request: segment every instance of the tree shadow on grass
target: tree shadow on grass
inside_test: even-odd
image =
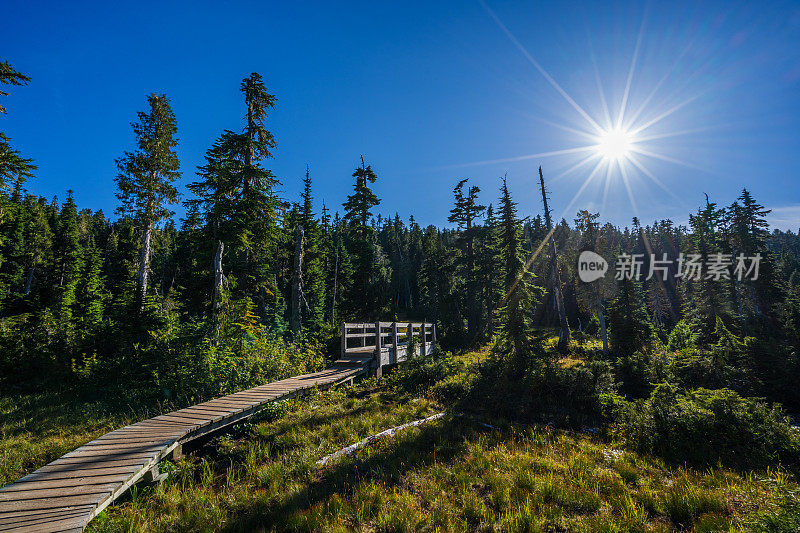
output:
[[[292,517],[298,513],[306,510],[338,493],[343,497],[351,497],[355,488],[361,483],[375,481],[388,488],[399,485],[405,474],[414,469],[422,468],[434,464],[452,464],[466,453],[466,444],[474,435],[488,430],[464,418],[445,417],[437,421],[396,435],[391,445],[375,449],[374,445],[368,446],[366,450],[322,468],[311,481],[306,482],[301,489],[284,498],[279,497],[270,499],[256,498],[249,505],[233,516],[224,531],[230,532],[259,530],[282,531],[294,530]]]

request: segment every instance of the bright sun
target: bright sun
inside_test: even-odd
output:
[[[615,127],[604,131],[597,137],[598,141],[596,148],[598,154],[608,161],[619,161],[628,158],[632,149],[635,140],[631,132],[619,127]]]

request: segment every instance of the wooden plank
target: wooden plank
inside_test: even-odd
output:
[[[194,423],[162,420],[149,420],[144,422],[138,427],[145,428],[149,428],[155,430],[171,430],[178,431],[180,430],[185,431],[187,428],[195,425]]]
[[[112,485],[116,486],[125,480],[134,471],[131,470],[124,474],[109,475],[89,477],[50,479],[35,481],[29,481],[15,485],[10,485],[4,488],[0,493],[7,492],[9,493],[20,492],[31,489],[64,488],[77,487],[91,485]]]
[[[375,337],[375,333],[348,333],[346,338],[366,338]]]
[[[0,526],[6,526],[10,528],[11,526],[18,527],[22,524],[29,523],[35,521],[43,521],[48,519],[69,518],[76,518],[85,515],[92,506],[84,506],[72,511],[66,512],[61,508],[54,510],[46,510],[30,512],[22,511],[20,512],[0,514]]]
[[[0,518],[6,519],[31,517],[40,516],[46,516],[58,512],[53,510],[23,511],[6,511],[0,510]],[[66,506],[62,508],[62,511],[66,513],[85,512],[93,507],[92,505],[83,505],[79,506]]]
[[[258,397],[266,399],[270,399],[278,395],[282,392],[281,388],[284,386],[280,385],[279,386],[255,390],[247,396],[254,397]],[[229,398],[238,398],[241,396],[232,396]],[[230,397],[225,397],[225,399]]]
[[[229,415],[231,411],[230,407],[226,407],[221,405],[212,405],[210,406],[202,405],[197,406],[185,411],[176,411],[179,412],[201,414],[207,416],[213,420],[221,416]]]
[[[132,473],[143,467],[143,463],[133,465],[109,467],[87,470],[60,470],[44,472],[34,472],[16,483],[26,482],[62,479],[82,479],[88,482],[94,479],[106,476],[112,475],[123,480]]]
[[[123,447],[119,446],[107,447],[100,447],[87,449],[81,448],[63,456],[64,459],[83,457],[100,457],[115,456],[119,457],[124,456],[146,455],[160,449],[165,445],[147,445],[145,446],[139,446]]]
[[[208,421],[208,417],[197,414],[188,414],[168,413],[170,414],[158,415],[160,416],[153,419],[161,421],[167,420],[172,421],[172,420],[189,422],[198,423],[204,423]]]
[[[65,470],[107,468],[114,466],[125,466],[142,463],[154,454],[149,452],[141,454],[134,454],[126,455],[122,457],[118,455],[97,457],[97,456],[70,458],[61,458],[37,470],[36,472],[41,472]]]
[[[72,453],[84,451],[91,452],[103,449],[126,449],[143,448],[168,442],[171,439],[159,436],[139,435],[130,439],[117,439],[102,441],[93,441],[76,449]]]
[[[167,437],[172,434],[184,431],[184,428],[180,426],[172,424],[158,424],[147,421],[144,421],[133,427],[127,428],[121,432],[116,432],[114,436],[144,435],[159,436],[163,436]]]
[[[34,514],[25,513],[20,516],[10,517],[5,517],[0,514],[0,528],[3,531],[34,531],[38,533],[51,531],[54,532],[63,532],[73,530],[77,527],[78,531],[82,530],[86,523],[87,510],[83,510],[64,513],[60,509],[54,512],[52,511],[46,513]]]
[[[225,408],[220,406],[206,405],[198,405],[186,408],[185,408],[175,412],[176,413],[191,413],[202,414],[207,416],[211,416],[222,415],[226,414],[229,410]]]
[[[45,498],[57,496],[64,496],[88,494],[104,494],[109,493],[118,486],[118,483],[106,483],[104,484],[86,484],[69,487],[27,487],[23,490],[13,491],[0,491],[0,502],[6,502],[18,499],[26,499]]]
[[[243,408],[245,408],[252,405],[252,402],[243,400],[236,400],[221,399],[213,401],[215,406],[230,408],[230,414],[232,414]]]
[[[55,509],[71,505],[77,505],[96,504],[102,500],[103,496],[95,494],[88,494],[86,495],[78,495],[49,498],[43,498],[27,500],[20,500],[8,502],[3,502],[2,509],[10,511],[26,511],[44,509]]]
[[[364,323],[344,323],[344,327],[348,329],[361,329],[374,327],[374,324]]]
[[[88,448],[100,446],[109,446],[113,444],[137,444],[145,442],[155,442],[160,443],[169,441],[169,437],[165,437],[161,435],[148,433],[143,431],[138,431],[125,435],[106,435],[85,444],[80,448]]]

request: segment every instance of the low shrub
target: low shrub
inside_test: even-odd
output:
[[[464,362],[457,358],[452,353],[441,350],[437,345],[431,354],[411,358],[388,377],[393,387],[404,391],[415,393],[429,393],[433,387],[455,376],[461,375],[464,371],[466,366]]]
[[[672,361],[671,357],[662,350],[638,350],[631,354],[626,354],[617,358],[614,365],[616,378],[620,385],[620,391],[628,397],[637,398],[644,398],[648,397],[657,383],[668,381],[672,381],[673,374]]]
[[[518,376],[507,371],[507,366],[501,360],[490,360],[481,366],[471,388],[460,402],[462,410],[489,411],[494,415],[513,419],[553,423],[560,426],[577,427],[596,426],[611,416],[611,407],[616,397],[615,385],[611,367],[607,362],[597,361],[583,362],[567,367],[556,364],[530,370],[525,374]]]
[[[798,436],[779,406],[767,404],[756,399],[743,397],[729,389],[714,390],[701,388],[682,393],[675,385],[665,383],[657,386],[648,399],[631,402],[621,402],[618,407],[615,431],[628,445],[639,451],[657,454],[672,462],[685,462],[700,465],[711,465],[721,462],[734,467],[754,468],[772,466],[779,462],[796,465],[800,456],[800,445]]]

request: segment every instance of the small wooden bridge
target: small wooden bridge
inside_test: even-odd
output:
[[[198,438],[240,422],[254,415],[271,402],[301,396],[315,389],[327,389],[366,374],[381,375],[383,367],[408,359],[409,344],[418,353],[430,353],[435,339],[435,328],[429,324],[370,323],[342,324],[342,352],[332,368],[319,372],[302,375],[270,383],[136,423],[106,434],[69,453],[0,490],[0,531],[49,533],[50,532],[81,532],[94,517],[136,483],[160,480],[158,463],[166,459],[177,459],[181,454],[182,446]]]
[[[341,358],[335,362],[333,366],[368,365],[367,370],[374,372],[379,378],[382,374],[383,368],[405,361],[409,356],[409,345],[416,354],[430,354],[436,341],[435,324],[391,322],[376,322],[374,323],[343,323],[341,331]]]

